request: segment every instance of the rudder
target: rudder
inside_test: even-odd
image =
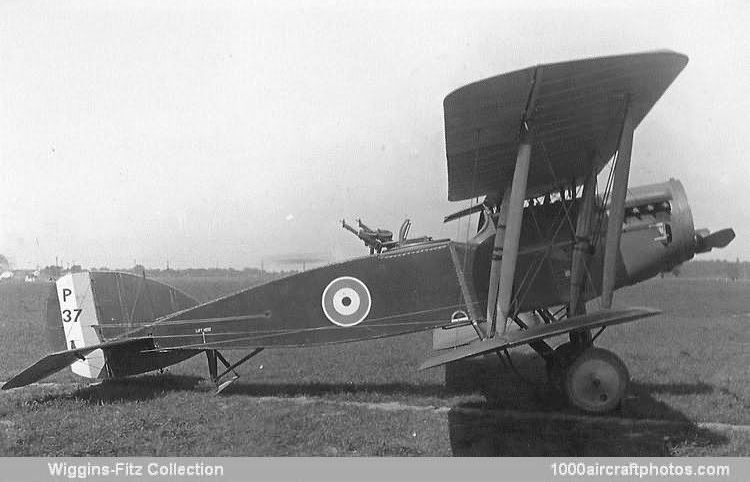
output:
[[[67,274],[58,279],[56,285],[57,294],[67,349],[74,349],[101,344],[101,340],[98,329],[99,323],[90,275],[87,271]],[[89,378],[101,378],[106,376],[106,361],[104,353],[100,348],[90,353],[83,359],[75,361],[71,366],[72,371],[78,375]]]

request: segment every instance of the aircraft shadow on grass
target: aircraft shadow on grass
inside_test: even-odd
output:
[[[485,359],[470,360],[460,364],[455,364],[446,370],[446,386],[458,391],[467,391],[467,380],[486,397],[486,404],[466,403],[454,407],[448,414],[451,445],[454,456],[677,456],[682,448],[721,445],[729,441],[724,435],[699,427],[681,412],[658,400],[653,396],[663,393],[684,395],[711,393],[714,387],[704,383],[688,384],[682,383],[658,384],[631,382],[627,396],[621,408],[614,413],[601,417],[591,416],[585,417],[566,405],[560,393],[548,384],[544,384],[544,368],[538,358],[531,354],[516,354],[513,360],[518,376],[509,369],[498,368],[499,360]],[[643,419],[656,420],[656,423],[630,421]]]
[[[632,382],[622,408],[606,417],[585,417],[567,406],[559,392],[547,383],[543,365],[538,357],[530,353],[516,353],[513,357],[514,369],[500,366],[497,358],[487,357],[454,363],[446,368],[445,383],[284,383],[240,381],[225,391],[226,395],[294,397],[298,396],[323,397],[328,395],[369,393],[387,395],[446,398],[479,393],[487,400],[458,403],[448,413],[450,443],[454,456],[670,456],[679,452],[680,447],[720,445],[729,442],[723,435],[698,427],[683,414],[653,397],[660,393],[684,395],[710,393],[714,388],[707,384],[656,384]],[[84,400],[90,404],[116,403],[124,401],[157,399],[170,392],[212,391],[213,386],[201,377],[167,374],[106,381],[67,393],[46,395],[34,402],[43,403],[64,399]],[[662,420],[667,423],[627,423],[634,419]]]
[[[195,392],[204,391],[213,393],[215,387],[204,378],[196,376],[164,374],[109,380],[83,387],[69,393],[49,394],[34,400],[38,403],[52,402],[58,400],[81,400],[96,404],[136,400],[141,401],[159,398],[170,392]],[[445,385],[436,383],[416,384],[398,382],[394,383],[335,383],[305,382],[291,383],[242,381],[242,379],[223,392],[222,396],[239,395],[253,397],[275,396],[280,397],[322,397],[339,394],[357,394],[370,393],[382,395],[398,395],[420,397],[444,397],[447,392]]]
[[[170,392],[195,391],[203,379],[203,377],[165,374],[156,376],[150,375],[121,379],[107,380],[82,387],[70,392],[48,394],[34,399],[33,403],[41,404],[69,400],[81,400],[94,405],[117,403],[128,401],[142,401],[159,398]]]

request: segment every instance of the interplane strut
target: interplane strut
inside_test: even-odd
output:
[[[576,241],[573,251],[571,265],[569,316],[585,313],[585,306],[581,300],[585,289],[585,278],[586,264],[590,256],[591,238],[591,230],[596,192],[596,173],[593,169],[585,178],[580,207],[578,213],[575,237]]]
[[[500,270],[496,316],[492,321],[490,336],[494,336],[496,332],[496,325],[499,317],[503,324],[502,333],[506,332],[508,315],[510,315],[513,284],[518,255],[523,216],[523,211],[531,154],[532,136],[528,129],[524,128],[523,136],[519,149],[509,196],[507,225],[503,242],[503,253]]]
[[[632,112],[628,104],[626,104],[614,170],[614,179],[610,204],[604,255],[602,278],[602,285],[600,307],[604,309],[610,309],[612,305],[613,294],[616,278],[616,266],[619,250],[625,211],[625,201],[629,177],[634,127],[632,116]]]
[[[504,190],[503,197],[497,215],[497,222],[492,254],[487,309],[487,320],[491,322],[491,327],[490,336],[494,336],[495,328],[495,321],[498,307],[497,303],[498,299],[498,289],[500,277],[500,267],[502,262],[503,246],[507,222],[507,215],[511,189],[509,188]]]

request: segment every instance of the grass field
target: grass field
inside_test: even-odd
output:
[[[91,386],[66,370],[47,379],[57,385],[39,385],[0,394],[0,455],[366,455],[405,456],[418,455],[566,455],[657,456],[680,455],[750,455],[750,283],[671,279],[656,279],[617,293],[616,304],[650,306],[666,311],[656,318],[608,329],[597,343],[618,353],[629,366],[632,382],[623,408],[610,417],[582,417],[561,403],[559,395],[545,384],[543,365],[526,349],[515,351],[514,363],[522,379],[492,358],[465,362],[449,369],[415,370],[431,351],[430,333],[332,347],[267,351],[239,369],[243,377],[222,396],[215,396],[206,379],[205,357],[197,357],[170,369],[168,375],[148,375]],[[44,284],[7,283],[0,285],[1,380],[5,380],[48,352],[41,318],[48,287]],[[202,301],[243,287],[241,280],[178,278],[168,281]],[[229,352],[233,360],[242,354]]]

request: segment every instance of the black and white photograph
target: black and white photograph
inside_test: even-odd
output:
[[[11,0],[0,5],[0,457],[39,458],[39,474],[54,480],[119,476],[235,480],[216,457],[368,458],[537,457],[540,471],[523,481],[582,476],[694,476],[725,480],[745,476],[720,461],[750,457],[750,222],[748,203],[750,5],[743,1],[402,1]],[[606,466],[612,456],[637,461]],[[98,465],[101,456],[122,462]]]

